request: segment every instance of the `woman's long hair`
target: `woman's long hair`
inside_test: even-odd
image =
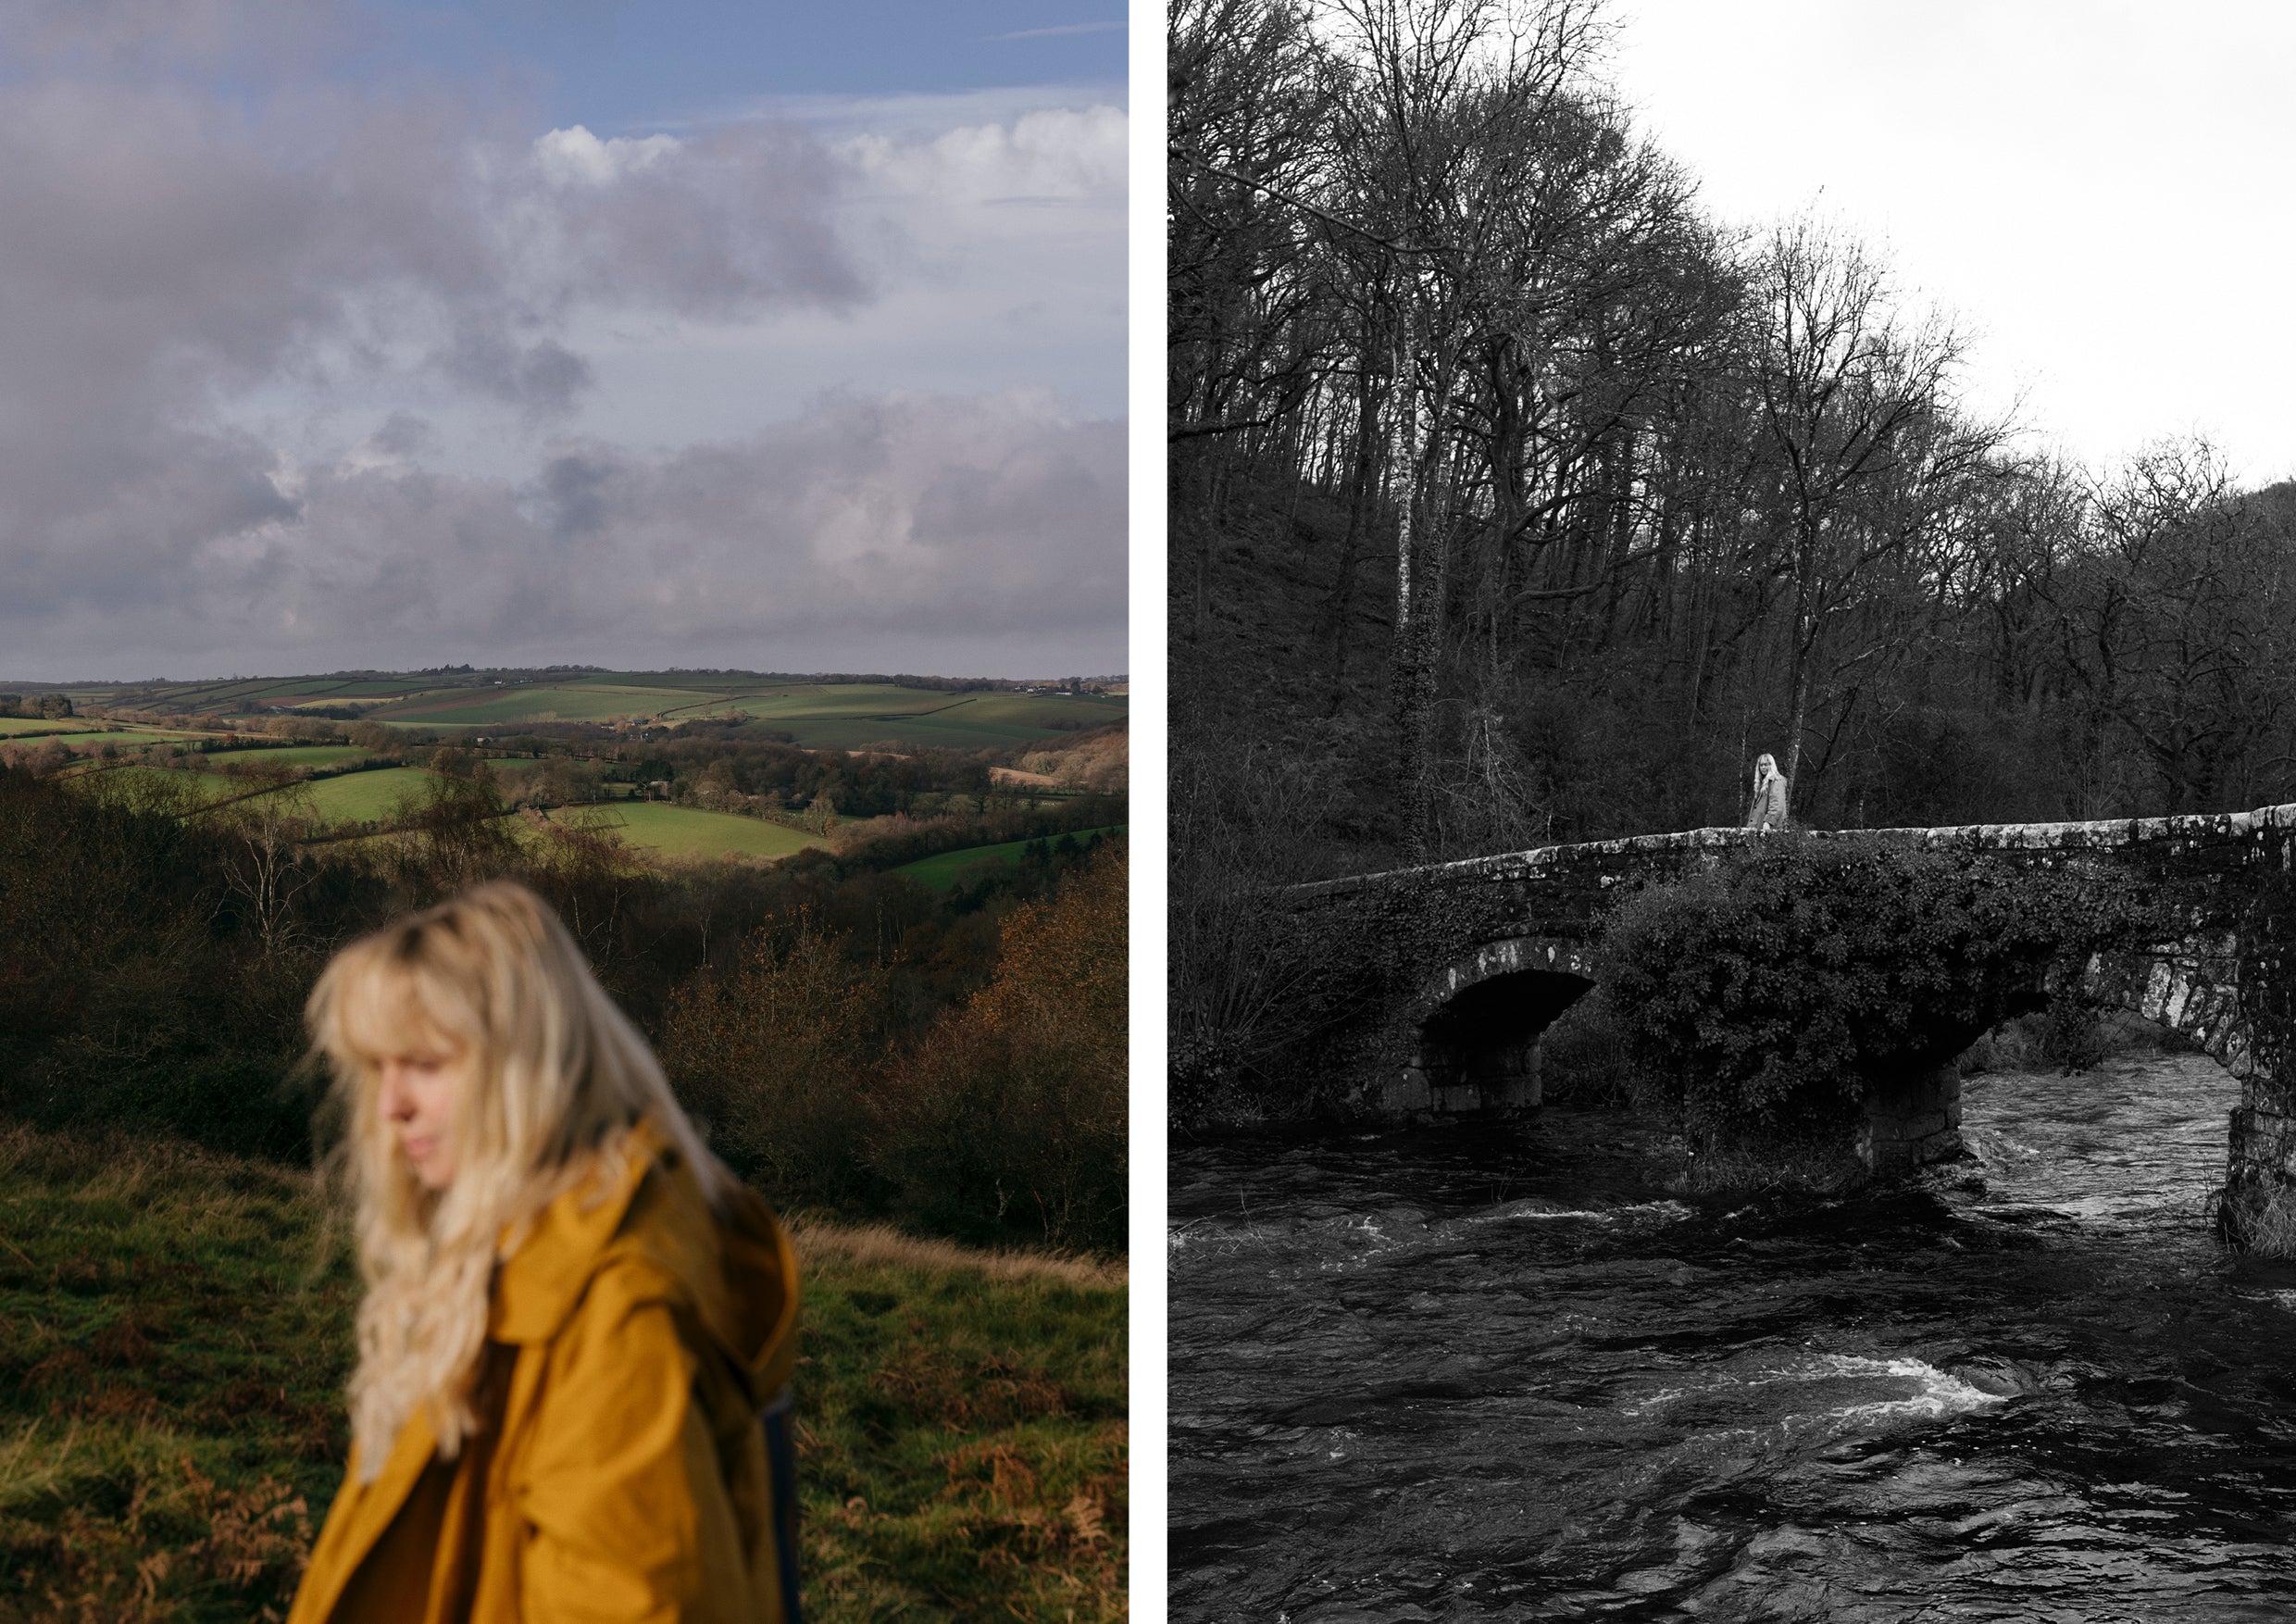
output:
[[[344,1125],[332,1164],[350,1198],[357,1257],[367,1289],[356,1317],[358,1359],[348,1393],[362,1476],[370,1481],[416,1410],[427,1409],[443,1457],[454,1458],[475,1424],[470,1399],[487,1325],[493,1273],[550,1200],[618,1160],[631,1125],[650,1119],[717,1197],[731,1183],[675,1100],[649,1045],[598,983],[568,932],[543,900],[516,883],[493,881],[347,945],[322,973],[306,1007],[309,1031],[333,1073],[332,1101]],[[468,1045],[468,1081],[452,1107],[455,1172],[444,1191],[424,1189],[379,1112],[380,1060],[423,1046]]]

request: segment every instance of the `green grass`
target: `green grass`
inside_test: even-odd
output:
[[[206,753],[208,760],[218,765],[231,762],[258,767],[333,767],[367,758],[371,753],[358,746],[315,744],[311,745],[238,749],[220,751],[211,749]]]
[[[241,794],[253,787],[244,781],[217,773],[203,773],[132,765],[74,770],[74,779],[84,777],[92,784],[100,781],[106,789],[143,789],[159,792],[161,795],[179,794],[196,804],[202,804]]]
[[[542,721],[593,721],[619,716],[652,716],[666,708],[691,702],[696,696],[679,690],[561,683],[436,692],[374,710],[372,719],[396,725],[457,726]]]
[[[1064,698],[1002,693],[962,694],[875,683],[749,683],[697,679],[690,688],[673,679],[607,674],[548,684],[432,692],[375,711],[375,719],[404,726],[515,726],[521,722],[657,716],[673,722],[746,715],[762,730],[789,734],[798,744],[819,749],[848,749],[884,742],[975,750],[1043,739],[1079,723],[1093,727],[1124,717],[1125,704],[1100,697]]]
[[[194,742],[228,739],[229,735],[193,731],[130,727],[112,731],[78,735],[65,739],[68,745],[83,754],[99,749],[107,743],[117,745],[120,750],[139,749],[153,743],[188,744]]]
[[[74,733],[88,731],[92,725],[78,718],[53,718],[0,717],[0,740],[30,734],[47,735]]]
[[[283,1606],[339,1480],[346,1436],[341,1399],[356,1286],[343,1258],[322,1260],[320,1206],[308,1175],[156,1140],[84,1138],[0,1129],[0,1618],[241,1621]],[[878,1231],[795,1225],[805,1300],[797,1393],[806,1617],[829,1624],[886,1619],[1116,1620],[1124,1617],[1126,1281],[1120,1272],[1052,1260],[991,1256]]]
[[[0,1131],[0,1618],[131,1618],[139,1561],[170,1552],[156,1618],[245,1618],[290,1593],[304,1548],[339,1478],[345,1434],[340,1401],[354,1285],[343,1268],[318,1272],[317,1210],[306,1177],[167,1144],[53,1137],[18,1129]],[[237,1563],[252,1569],[235,1581],[220,1576]]]
[[[401,767],[348,774],[312,782],[306,787],[317,816],[330,824],[386,819],[410,793],[421,793],[439,781],[436,775],[423,768]]]
[[[1029,840],[962,849],[941,854],[900,866],[890,872],[905,875],[931,890],[945,891],[953,888],[967,870],[982,862],[1017,863]],[[1123,832],[1128,826],[1120,825],[1076,831],[1075,839],[1081,844],[1096,832],[1104,835]]]
[[[821,838],[790,827],[754,818],[656,802],[622,802],[600,809],[618,835],[630,845],[670,856],[781,858],[809,846],[826,843]]]
[[[702,698],[678,714],[680,718],[745,712],[754,718],[779,725],[784,721],[875,716],[908,716],[939,709],[962,699],[961,695],[876,683],[787,684],[759,686]]]

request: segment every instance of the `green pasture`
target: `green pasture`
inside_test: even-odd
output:
[[[92,725],[78,718],[51,718],[0,717],[0,740],[30,734],[51,735],[70,734],[89,731]]]
[[[196,1624],[281,1617],[342,1477],[356,1281],[338,1225],[329,1244],[324,1205],[309,1173],[150,1137],[55,1134],[6,1126],[0,1134],[0,1619]],[[793,1225],[804,1294],[798,1412],[804,1612],[820,1624],[999,1618],[1024,1624],[1110,1624],[1126,1617],[1126,1279],[1120,1268],[964,1250],[876,1230]]]
[[[292,767],[328,768],[367,758],[370,753],[362,747],[341,745],[304,745],[266,748],[243,748],[206,752],[208,761],[218,764],[233,763],[255,767]]]
[[[780,859],[806,847],[827,843],[817,835],[759,819],[656,802],[615,803],[605,822],[630,845],[669,857],[718,857],[730,856],[768,859]]]
[[[93,793],[149,798],[162,807],[173,807],[176,796],[192,805],[203,805],[243,793],[252,787],[242,781],[221,775],[131,765],[76,769],[70,781]]]
[[[677,712],[678,718],[744,711],[754,718],[770,722],[875,715],[912,715],[945,706],[964,696],[876,683],[824,684],[793,683],[760,685],[709,696]]]
[[[992,845],[960,849],[920,859],[895,868],[890,872],[905,875],[930,890],[945,891],[953,888],[966,871],[983,862],[1017,863],[1029,841],[1017,841]],[[1081,844],[1095,833],[1105,835],[1125,833],[1128,825],[1120,825],[1075,831],[1076,840]],[[1054,842],[1062,837],[1048,837]]]
[[[396,725],[466,726],[545,721],[595,721],[619,716],[649,716],[694,700],[689,691],[630,686],[575,683],[552,683],[435,691],[374,710],[372,719]]]
[[[400,767],[343,775],[312,782],[304,787],[318,818],[330,824],[376,820],[389,818],[406,797],[422,793],[438,781],[436,775],[424,768]]]
[[[229,735],[196,731],[131,727],[113,731],[78,735],[65,740],[69,746],[83,753],[100,749],[106,743],[114,744],[122,750],[138,749],[155,743],[169,743],[188,746],[196,743],[218,743],[229,739]]]

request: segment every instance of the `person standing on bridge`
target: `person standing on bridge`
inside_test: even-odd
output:
[[[1764,753],[1757,757],[1754,769],[1753,798],[1742,827],[1755,831],[1788,828],[1788,781],[1778,769],[1773,756]]]

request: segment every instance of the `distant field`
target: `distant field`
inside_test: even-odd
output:
[[[268,748],[247,748],[221,751],[211,750],[206,753],[208,760],[217,764],[232,763],[254,766],[294,767],[331,767],[366,758],[370,753],[357,746],[328,745],[306,745]]]
[[[306,785],[317,816],[331,823],[373,820],[387,818],[402,798],[439,781],[436,774],[418,768],[392,768],[321,780]]]
[[[759,819],[655,802],[630,802],[614,805],[610,812],[618,833],[632,846],[651,850],[664,856],[722,856],[730,855],[761,858],[780,858],[825,843],[819,836]]]
[[[69,780],[113,791],[147,788],[165,793],[180,794],[202,804],[245,792],[251,785],[215,773],[201,773],[133,766],[74,769]]]
[[[717,695],[688,705],[676,713],[680,719],[743,711],[754,718],[777,723],[785,719],[819,719],[876,715],[905,716],[936,710],[962,699],[962,695],[876,683],[800,684],[756,686]]]
[[[30,734],[55,734],[83,731],[91,725],[77,718],[48,718],[0,717],[0,739]]]
[[[788,690],[770,699],[738,698],[713,708],[745,710],[760,727],[791,733],[799,744],[822,749],[851,749],[885,741],[958,749],[982,749],[1044,739],[1074,726],[1096,727],[1122,719],[1129,713],[1126,706],[1095,697],[1060,698],[1002,693],[959,695],[855,683],[842,687]]]
[[[694,703],[697,697],[690,691],[583,683],[553,683],[433,692],[371,711],[372,719],[395,725],[459,726],[541,721],[596,721],[618,716],[652,716],[672,707]]]
[[[986,860],[1005,863],[1017,862],[1029,841],[1019,841],[941,854],[893,868],[891,872],[906,875],[930,889],[942,892],[953,888],[964,871]],[[1080,844],[1096,832],[1104,835],[1123,833],[1129,826],[1119,825],[1074,832]],[[1049,837],[1056,842],[1061,836]]]
[[[132,727],[97,734],[82,735],[73,742],[75,747],[100,747],[103,743],[111,743],[124,749],[161,743],[185,744],[197,741],[214,742],[228,738],[228,735],[191,730],[161,729]]]
[[[848,749],[883,742],[974,750],[1040,740],[1078,725],[1098,726],[1125,717],[1126,705],[1097,697],[1066,698],[1000,693],[960,694],[878,683],[742,685],[723,680],[676,687],[662,680],[592,678],[562,682],[430,693],[377,709],[373,718],[399,726],[463,727],[550,721],[600,720],[618,716],[655,717],[674,722],[746,715],[762,730],[789,734],[800,745],[824,749]]]
[[[1121,719],[1129,708],[1122,697],[1041,695],[998,692],[954,693],[880,682],[826,683],[671,672],[589,672],[500,685],[437,674],[397,677],[304,677],[195,683],[143,683],[72,692],[76,701],[168,715],[260,711],[358,702],[375,720],[404,728],[506,730],[527,723],[600,721],[618,717],[657,718],[671,723],[745,714],[760,729],[814,749],[851,749],[878,743],[976,750],[1031,742]],[[0,738],[25,726],[0,726]]]

